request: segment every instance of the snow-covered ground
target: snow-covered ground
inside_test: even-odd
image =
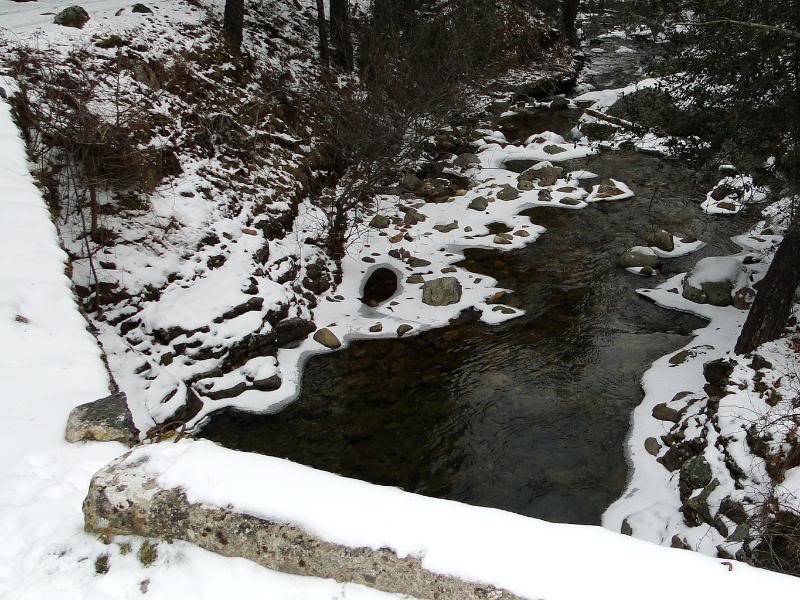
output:
[[[25,150],[6,101],[0,103],[0,332],[6,351],[1,362],[4,418],[0,423],[0,597],[11,600],[40,598],[91,599],[120,598],[298,598],[308,599],[381,598],[389,596],[362,587],[271,572],[243,560],[223,558],[181,542],[158,544],[156,561],[147,566],[138,557],[142,539],[117,539],[109,544],[83,532],[81,505],[92,473],[125,451],[121,444],[67,444],[62,436],[70,408],[108,394],[109,379],[97,344],[75,304],[56,230],[26,163]],[[236,504],[257,515],[296,522],[332,541],[354,545],[387,546],[403,554],[420,554],[431,569],[492,583],[530,598],[672,598],[676,591],[662,581],[680,576],[680,586],[694,595],[749,599],[757,594],[782,598],[800,589],[798,580],[677,550],[665,549],[595,527],[556,525],[499,511],[435,500],[337,477],[279,460],[227,451],[204,441],[143,447],[169,483],[184,485],[196,499]],[[592,200],[624,200],[632,194],[624,183],[611,180],[612,195],[597,185],[586,191],[579,183],[592,174],[564,171],[552,185],[520,186],[520,175],[504,168],[509,160],[546,160],[553,164],[593,154],[597,147],[585,142],[569,142],[549,132],[520,146],[508,145],[500,132],[490,131],[475,144],[481,167],[468,170],[476,185],[445,203],[419,203],[413,208],[426,219],[365,234],[343,261],[343,284],[321,299],[313,317],[345,342],[358,337],[397,336],[397,325],[411,325],[412,333],[444,325],[466,307],[477,305],[486,321],[497,322],[520,313],[485,301],[499,291],[495,282],[452,267],[465,247],[512,249],[535,240],[543,230],[518,214],[533,205],[579,210]],[[172,187],[158,189],[151,198],[153,210],[140,229],[132,227],[125,233],[135,245],[115,247],[113,270],[129,289],[167,282],[167,274],[180,273],[159,298],[137,305],[140,324],[125,336],[108,323],[97,323],[110,366],[128,396],[140,430],[168,415],[184,397],[177,393],[172,404],[161,402],[189,376],[209,366],[202,361],[162,360],[168,349],[136,336],[178,325],[191,331],[251,297],[243,292],[259,242],[248,227],[252,214],[226,215],[197,208],[203,165],[193,164]],[[0,8],[3,25],[26,45],[36,40],[64,49],[110,31],[157,33],[167,22],[197,25],[203,13],[180,2],[159,2],[153,19],[129,12],[131,3],[119,0],[90,0],[82,4],[93,17],[83,30],[68,30],[51,24],[53,14],[64,7],[55,0],[7,4]],[[445,273],[460,280],[464,293],[460,302],[436,309],[421,306],[419,285],[401,281],[395,306],[367,307],[358,300],[365,275],[378,266],[389,266],[404,275]],[[247,392],[206,405],[194,421],[225,405],[260,411],[277,407],[296,393],[303,357],[326,349],[310,338],[296,348],[279,350],[278,362],[247,363],[239,375],[248,380],[281,371],[284,384],[275,392]],[[270,332],[262,317],[293,288],[275,282],[282,260],[296,250],[271,243],[268,273],[256,283],[264,306],[216,324],[197,338],[187,334],[179,341],[216,347],[249,334]],[[226,262],[221,268],[205,269],[208,250],[185,262],[177,256],[207,228],[225,239]],[[180,222],[182,231],[168,241],[186,243],[172,254],[154,251],[142,241],[164,221]],[[299,241],[315,217],[312,206],[303,204],[290,238]],[[416,268],[388,253],[401,248],[431,264]],[[377,211],[392,218],[400,214],[397,198],[386,197]],[[498,222],[510,227],[510,235],[489,234],[488,224]],[[488,200],[484,210],[466,208],[478,197]],[[659,480],[653,493],[660,498],[666,484]],[[143,360],[150,370],[138,377]],[[382,332],[368,331],[380,321]]]

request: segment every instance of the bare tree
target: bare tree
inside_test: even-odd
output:
[[[354,64],[354,53],[352,37],[352,30],[350,16],[350,5],[349,0],[330,0],[330,29],[331,39],[334,49],[334,58],[338,66],[345,71],[352,71]]]
[[[224,32],[231,45],[236,48],[240,48],[243,38],[244,0],[226,0],[224,12]]]
[[[324,67],[328,67],[330,63],[330,57],[328,41],[328,30],[324,7],[324,0],[316,0],[317,20],[317,24],[319,40],[319,50],[321,63]]]
[[[579,45],[578,35],[576,22],[579,10],[579,0],[564,0],[562,8],[562,19],[563,31],[565,38],[570,45],[576,47]]]

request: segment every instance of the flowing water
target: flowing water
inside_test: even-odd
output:
[[[553,521],[598,524],[603,510],[623,491],[627,470],[624,446],[631,412],[641,400],[640,377],[653,360],[687,343],[691,331],[703,324],[700,319],[658,308],[636,295],[635,289],[664,279],[642,279],[614,266],[617,256],[630,246],[641,243],[641,234],[654,225],[678,233],[691,234],[709,243],[701,253],[666,263],[667,274],[685,271],[701,256],[734,251],[730,236],[745,230],[753,215],[714,220],[703,218],[697,202],[710,186],[681,164],[633,152],[604,153],[582,164],[599,175],[625,181],[638,194],[634,200],[593,205],[582,211],[539,208],[525,214],[548,229],[537,242],[515,252],[468,251],[463,267],[497,278],[500,286],[515,290],[508,303],[526,310],[526,315],[497,327],[472,321],[407,339],[356,342],[344,351],[314,357],[306,364],[300,398],[277,415],[255,415],[228,412],[216,416],[201,434],[232,448],[278,456],[340,474],[424,494],[508,510]],[[633,61],[622,74],[597,73],[609,85],[637,79]],[[544,124],[530,123],[530,133]],[[608,59],[606,70],[618,64]]]

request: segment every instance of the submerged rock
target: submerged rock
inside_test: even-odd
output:
[[[628,250],[618,258],[617,262],[619,266],[625,268],[648,267],[654,269],[660,265],[660,260],[650,248],[640,247],[635,247]]]
[[[445,306],[457,303],[461,300],[462,291],[462,287],[458,279],[454,277],[444,277],[431,280],[425,283],[422,288],[422,302],[431,306]]]
[[[88,403],[73,408],[69,415],[65,433],[65,440],[72,443],[83,441],[115,441],[131,445],[135,440],[135,432],[125,393],[119,393]]]

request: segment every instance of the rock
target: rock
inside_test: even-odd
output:
[[[558,110],[569,109],[570,103],[568,99],[562,96],[556,96],[551,102],[550,106],[554,109],[560,109]]]
[[[428,218],[423,214],[411,207],[407,207],[405,211],[403,222],[406,226],[412,226],[422,222]]]
[[[65,436],[66,441],[73,443],[84,441],[115,441],[130,444],[135,443],[137,435],[127,403],[127,399],[123,391],[92,402],[80,405],[72,409],[69,415],[66,427]]]
[[[132,10],[133,13],[146,14],[150,14],[154,11],[142,3],[137,3],[133,5]]]
[[[398,336],[398,337],[402,337],[409,332],[413,330],[413,327],[407,324],[402,324],[397,328],[396,332]]]
[[[454,166],[465,169],[481,165],[481,161],[477,154],[472,153],[463,153],[458,156],[454,161]]]
[[[416,190],[422,186],[422,180],[414,174],[407,174],[400,180],[400,186],[403,191],[412,192]]]
[[[587,137],[599,140],[609,140],[616,134],[617,128],[610,124],[598,122],[587,122],[580,125],[581,132]]]
[[[564,169],[553,165],[549,162],[545,161],[538,163],[522,172],[518,177],[518,181],[537,181],[540,186],[544,187],[548,187],[556,185],[557,181],[564,176]]]
[[[718,282],[704,282],[702,285],[702,290],[705,294],[708,303],[715,306],[730,306],[732,302],[733,283],[729,281],[720,281]]]
[[[442,233],[446,233],[458,229],[459,227],[458,221],[453,221],[452,223],[446,224],[439,224],[434,226],[433,228]]]
[[[661,449],[661,446],[655,437],[648,437],[645,441],[644,446],[645,450],[652,456],[658,456]]]
[[[406,282],[410,284],[424,284],[425,280],[422,274],[415,273],[407,277]]]
[[[81,28],[90,20],[89,14],[81,6],[75,5],[64,9],[56,15],[53,21],[56,24],[61,25],[66,27]]]
[[[691,548],[678,534],[672,536],[670,547],[674,548],[686,550],[691,550]]]
[[[490,103],[488,107],[489,112],[497,115],[505,113],[511,110],[511,103],[507,101],[499,100],[495,100]]]
[[[454,277],[442,277],[427,282],[423,285],[422,292],[422,302],[431,306],[445,306],[457,303],[460,301],[462,293],[462,287],[458,279]]]
[[[496,234],[492,241],[496,244],[505,245],[512,244],[513,240],[511,237],[506,234]]]
[[[651,232],[645,236],[646,241],[649,246],[652,246],[666,252],[671,252],[675,249],[673,235],[665,230],[661,230],[659,231]]]
[[[724,389],[729,383],[729,379],[734,369],[735,364],[732,360],[718,359],[704,363],[703,368],[704,379],[710,384]]]
[[[521,173],[540,162],[540,161],[533,159],[506,159],[502,164],[502,168],[509,170],[516,173]]]
[[[709,464],[702,454],[688,460],[681,466],[679,479],[681,489],[689,491],[696,489],[704,488],[711,482],[713,474]]]
[[[275,326],[276,342],[278,346],[283,347],[307,338],[310,334],[316,330],[316,326],[313,322],[297,317],[282,320]]]
[[[383,327],[382,323],[376,323],[369,328],[369,332],[373,333],[377,333],[382,332],[383,328]]]
[[[252,384],[255,389],[262,391],[273,391],[279,389],[283,383],[280,375],[276,374],[271,376],[253,380]]]
[[[747,523],[739,523],[736,527],[731,535],[727,537],[726,541],[732,543],[741,543],[747,541],[750,536],[750,525]]]
[[[633,535],[633,531],[631,526],[627,517],[621,523],[620,533],[624,535],[631,536]]]
[[[384,229],[390,226],[390,219],[383,215],[375,215],[369,223],[370,227],[378,229]]]
[[[102,39],[95,42],[95,46],[99,48],[106,49],[122,47],[129,45],[129,41],[125,40],[118,35],[112,34],[107,37]]]
[[[580,200],[574,198],[564,197],[559,200],[559,203],[568,206],[577,206],[581,204]]]
[[[611,179],[606,179],[599,184],[597,192],[595,195],[596,198],[612,198],[620,195],[624,193]]]
[[[677,423],[680,419],[680,412],[668,406],[664,403],[659,403],[652,408],[652,415],[655,419]]]
[[[635,247],[628,250],[618,258],[617,263],[620,267],[625,268],[644,267],[657,268],[660,264],[660,259],[649,249],[642,247]]]
[[[448,266],[449,267],[442,268],[441,271],[443,273],[453,273],[457,272],[457,268],[456,267]]]
[[[271,570],[287,573],[366,585],[375,589],[417,598],[449,598],[463,600],[521,600],[518,596],[482,583],[471,583],[425,569],[423,558],[411,553],[400,557],[388,548],[351,547],[331,542],[297,523],[257,517],[229,506],[205,502],[192,502],[178,483],[169,488],[162,483],[162,472],[148,457],[154,446],[148,446],[132,451],[93,475],[83,507],[85,529],[105,537],[128,536],[184,541],[224,556],[244,558]],[[149,549],[136,553],[143,566],[154,563],[157,556],[156,543],[148,542]],[[333,511],[345,513],[347,506],[340,498],[333,497]],[[256,471],[247,476],[262,482],[269,473]],[[183,440],[180,444],[195,445],[211,443]]]
[[[733,294],[732,305],[736,308],[742,310],[749,310],[754,300],[755,300],[756,292],[752,287],[745,287],[738,290]]]
[[[431,262],[421,258],[413,257],[408,261],[408,265],[413,268],[420,268],[430,266]]]
[[[529,191],[533,190],[535,186],[533,182],[529,181],[518,181],[517,185],[517,189],[521,191]]]
[[[472,200],[468,206],[468,208],[473,210],[480,211],[485,211],[488,207],[489,202],[487,198],[483,197],[477,197]]]
[[[696,488],[689,488],[690,483],[682,480],[680,485],[682,493],[687,496],[682,509],[687,523],[693,526],[697,526],[703,523],[713,525],[714,523],[708,503],[708,499],[711,494],[720,484],[719,479],[713,478],[708,484],[704,485],[702,490],[699,494],[691,495],[691,491]],[[727,535],[727,529],[725,529],[723,535]]]
[[[719,508],[719,513],[737,524],[742,524],[747,520],[748,516],[744,507],[740,502],[733,500],[730,496],[726,496],[721,502]]]
[[[318,330],[317,330],[313,337],[313,339],[322,345],[330,349],[337,349],[341,347],[341,343],[337,336],[328,328],[323,328]]]
[[[506,184],[497,195],[498,200],[508,201],[515,200],[520,197],[520,193],[517,189],[510,185]]]
[[[551,155],[555,155],[566,152],[566,149],[560,146],[551,144],[544,146],[543,151],[547,154]]]
[[[552,195],[550,191],[546,189],[543,189],[538,192],[537,201],[544,202],[552,202]]]

